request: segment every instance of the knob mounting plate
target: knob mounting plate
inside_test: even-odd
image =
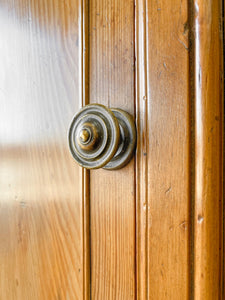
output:
[[[134,121],[132,116],[128,113],[120,109],[112,108],[111,111],[113,112],[117,119],[119,123],[120,133],[120,140],[118,149],[115,155],[114,156],[103,168],[109,170],[114,170],[122,168],[126,165],[128,164],[128,163],[131,159],[135,150],[136,144],[136,129]]]

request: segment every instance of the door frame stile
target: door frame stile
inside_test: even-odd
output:
[[[193,299],[222,299],[222,279],[223,257],[223,196],[223,126],[224,122],[223,95],[224,76],[223,63],[222,4],[222,0],[194,0],[192,4],[192,12],[193,18],[191,26],[193,33],[193,65],[194,91],[193,107],[194,113],[194,175],[193,213],[193,243],[192,256],[194,261],[193,272]]]

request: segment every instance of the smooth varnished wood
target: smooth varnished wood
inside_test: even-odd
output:
[[[80,108],[81,82],[80,69],[81,25],[80,21],[81,5],[80,1],[37,0],[9,1],[0,0],[0,62],[1,66],[0,81],[0,212],[0,299],[14,300],[47,299],[83,299],[84,280],[88,269],[83,259],[83,249],[85,245],[83,241],[83,228],[87,228],[82,220],[86,207],[82,207],[82,196],[86,199],[85,189],[82,190],[82,170],[75,165],[70,155],[67,144],[67,130],[73,114]],[[83,265],[87,271],[83,272]]]
[[[27,0],[15,1],[0,0],[0,224],[0,300],[98,299],[103,300],[157,299],[204,300],[224,299],[223,176],[224,77],[222,0],[167,0],[162,1],[128,0]],[[122,170],[110,171],[104,169],[88,171],[77,166],[70,155],[67,143],[68,127],[74,114],[89,103],[98,103],[110,108],[118,108],[128,112],[136,118],[137,132],[137,155]],[[81,139],[88,140],[87,132],[81,132]]]
[[[190,164],[189,159],[190,128],[189,101],[189,62],[188,39],[188,1],[175,1],[136,1],[136,51],[137,65],[136,88],[138,140],[137,151],[137,246],[137,299],[189,299],[189,247],[190,201],[189,192],[190,188],[189,177]]]
[[[91,171],[90,179],[91,225],[91,279],[92,299],[135,299],[135,184],[134,161],[131,161],[125,168],[116,171],[98,170]],[[122,109],[132,114],[134,113],[134,2],[115,0],[110,1],[100,0],[90,0],[90,25],[90,69],[89,73],[90,87],[90,103],[102,103],[108,107],[114,107]]]
[[[221,294],[222,256],[222,229],[223,173],[222,147],[223,139],[223,71],[223,56],[222,49],[223,45],[222,14],[222,2],[218,0],[214,1],[206,0],[208,1],[194,0],[193,23],[193,29],[195,38],[194,43],[194,61],[195,65],[194,74],[194,103],[195,121],[194,125],[195,139],[195,177],[194,212],[194,298],[202,300],[215,299],[224,299]]]

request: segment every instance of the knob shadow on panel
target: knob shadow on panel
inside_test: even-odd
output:
[[[117,109],[109,109],[102,105],[98,104],[89,104],[81,109],[74,117],[69,129],[69,147],[72,155],[79,165],[88,169],[94,169],[103,168],[108,170],[119,169],[125,166],[130,160],[134,152],[136,144],[136,130],[133,117],[123,110]]]

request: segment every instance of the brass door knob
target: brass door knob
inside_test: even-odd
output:
[[[99,104],[89,104],[81,109],[74,117],[70,126],[68,140],[69,138],[69,147],[72,155],[79,165],[88,169],[95,169],[102,168],[110,170],[119,169],[125,166],[129,162],[133,155],[136,144],[136,127],[132,116],[126,112],[120,109],[111,109]]]

